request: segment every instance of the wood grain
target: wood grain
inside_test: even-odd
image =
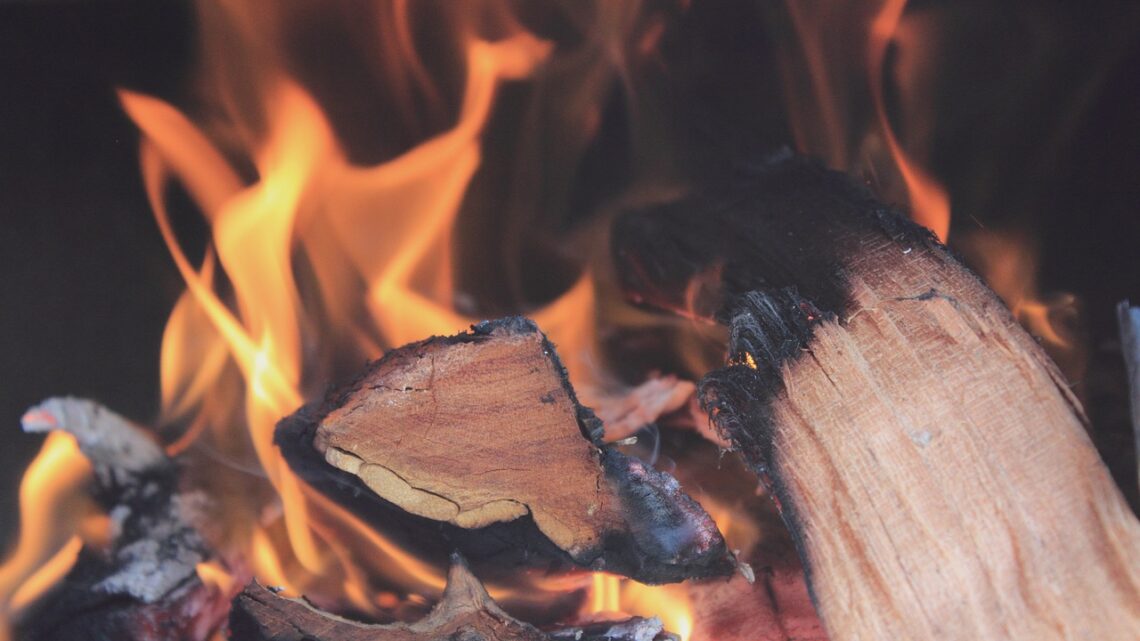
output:
[[[717,319],[729,329],[728,365],[705,376],[699,393],[715,424],[772,488],[799,549],[818,610],[831,640],[902,639],[1130,640],[1140,638],[1140,528],[1088,438],[1083,411],[1056,368],[990,291],[931,237],[844,176],[786,154],[746,170],[675,204],[631,214],[616,227],[615,254],[630,300],[668,310],[696,300],[695,313]]]

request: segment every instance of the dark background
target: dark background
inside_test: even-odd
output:
[[[193,11],[185,3],[148,1],[0,5],[0,310],[0,550],[5,549],[16,526],[16,491],[21,472],[41,441],[18,430],[23,410],[51,394],[89,396],[142,423],[154,419],[158,408],[158,350],[165,319],[182,288],[145,201],[138,175],[136,131],[119,110],[113,88],[124,86],[176,99],[188,81],[195,42]],[[1084,306],[1082,332],[1091,354],[1086,399],[1102,452],[1131,452],[1126,400],[1112,312],[1116,300],[1140,297],[1140,46],[1136,7],[1120,3],[1010,3],[995,8],[988,3],[957,3],[977,10],[976,19],[961,18],[950,26],[973,56],[949,62],[933,94],[942,115],[931,155],[934,173],[944,178],[956,207],[955,231],[1023,219],[1039,233],[1042,250],[1042,289],[1077,293]],[[764,64],[763,3],[697,1],[679,27],[688,35],[667,42],[668,53],[683,63],[709,56],[715,69]],[[768,114],[780,97],[762,90],[773,85],[756,79],[746,94],[764,105],[737,104],[741,114]],[[1135,473],[1125,466],[1114,471],[1134,494]],[[713,90],[731,85],[711,80]]]

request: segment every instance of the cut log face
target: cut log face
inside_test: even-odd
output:
[[[602,426],[590,410],[580,407],[552,346],[530,320],[514,318],[480,324],[470,333],[424,341],[388,353],[345,390],[332,394],[322,414],[312,420],[312,444],[330,465],[359,479],[376,496],[416,516],[468,530],[487,528],[529,517],[541,535],[576,564],[624,574],[645,582],[658,583],[731,572],[735,564],[712,520],[697,503],[682,492],[676,480],[602,444]],[[289,440],[298,429],[287,420],[279,430],[279,442]]]
[[[679,300],[675,285],[717,265],[722,275],[706,309],[730,328],[729,365],[708,375],[701,385],[701,398],[716,425],[773,488],[798,545],[821,616],[831,639],[1018,639],[1140,639],[1140,525],[1128,509],[1085,432],[1082,411],[1054,366],[991,292],[927,233],[880,205],[845,177],[800,160],[786,159],[667,209],[630,216],[616,242],[618,262],[627,269],[626,286],[640,301],[668,308]]]
[[[442,600],[420,621],[410,624],[370,625],[351,621],[319,610],[303,600],[282,597],[254,582],[234,599],[230,620],[232,637],[244,641],[433,641],[447,639],[467,641],[552,641],[562,639],[578,641],[676,641],[676,637],[663,632],[660,620],[636,618],[611,624],[559,629],[548,634],[513,618],[499,608],[457,555],[453,560]]]
[[[423,344],[397,351],[378,366],[319,425],[314,443],[330,464],[356,475],[375,492],[411,513],[470,529],[512,520],[531,512],[538,528],[558,546],[573,553],[597,546],[598,523],[610,524],[620,519],[613,495],[594,485],[565,481],[596,478],[601,467],[601,451],[580,433],[574,406],[553,361],[545,353],[543,337],[536,332],[498,333],[493,340]]]

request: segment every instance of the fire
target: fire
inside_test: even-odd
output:
[[[450,114],[444,127],[409,127],[425,135],[382,162],[358,162],[312,89],[298,78],[286,54],[288,7],[272,17],[252,14],[242,3],[202,3],[203,71],[211,108],[184,111],[160,99],[125,89],[118,91],[122,109],[139,128],[141,177],[159,230],[187,287],[168,318],[161,345],[161,434],[170,455],[198,454],[232,484],[220,498],[222,558],[248,564],[261,582],[375,614],[390,614],[403,598],[418,600],[438,594],[445,584],[441,570],[404,550],[294,475],[272,442],[276,423],[306,402],[315,400],[346,361],[356,366],[386,349],[432,335],[454,333],[481,319],[460,304],[452,254],[460,213],[484,156],[483,138],[502,84],[531,78],[551,58],[553,45],[527,32],[503,10],[454,7],[462,81],[454,111],[445,104],[449,89],[433,79],[412,38],[411,9],[404,1],[390,4],[392,22],[378,27],[386,54],[386,79],[402,91],[403,110]],[[7,620],[68,572],[82,546],[107,539],[82,492],[91,468],[70,437],[52,433],[21,487],[21,535],[15,552],[0,570],[0,618]],[[572,284],[542,307],[518,309],[535,319],[557,345],[576,385],[590,388],[597,294],[590,266],[583,264]],[[687,638],[691,624],[683,587],[652,588],[598,574],[591,610],[662,616],[667,626]],[[167,197],[174,187],[186,192],[209,228],[209,244],[200,256],[185,247]],[[527,599],[526,593],[584,588],[530,577],[521,586],[489,586],[494,597]],[[600,5],[598,19],[609,37],[630,37],[636,13]],[[585,57],[580,111],[596,118],[590,99],[609,57]],[[218,561],[198,565],[200,579],[229,593],[243,572]],[[660,35],[660,25],[635,40],[640,51],[649,49]],[[590,43],[610,55],[606,41]]]
[[[681,585],[649,586],[601,572],[596,572],[591,575],[590,597],[585,612],[588,618],[602,618],[626,615],[660,618],[666,629],[679,635],[682,641],[689,641],[693,625],[691,606],[686,587]]]
[[[83,542],[79,534],[83,515],[90,510],[90,502],[82,492],[92,473],[91,465],[80,451],[74,438],[64,433],[56,432],[49,435],[40,452],[26,471],[20,487],[20,534],[14,551],[0,568],[0,623],[4,623],[48,588],[72,567]],[[8,633],[5,625],[0,625],[0,640],[6,640]]]
[[[472,37],[466,44],[466,85],[455,125],[387,162],[365,167],[350,162],[325,114],[312,96],[279,69],[259,72],[265,131],[242,132],[257,179],[246,185],[202,129],[170,105],[148,96],[121,91],[122,106],[143,132],[141,156],[144,183],[161,231],[188,288],[172,314],[163,340],[162,387],[165,416],[190,424],[169,449],[181,452],[203,438],[236,459],[243,455],[228,430],[245,425],[256,461],[280,500],[279,518],[252,527],[247,555],[260,579],[295,592],[336,583],[356,606],[370,611],[389,598],[373,593],[352,558],[366,552],[402,590],[438,591],[443,585],[439,572],[398,549],[351,515],[313,491],[292,474],[271,441],[277,421],[314,396],[304,383],[327,368],[319,343],[350,330],[354,350],[364,358],[378,356],[382,347],[399,345],[429,335],[455,333],[479,319],[455,311],[449,241],[467,188],[480,162],[480,137],[501,81],[527,76],[549,53],[548,44],[524,33],[492,42]],[[593,291],[589,273],[584,272],[575,285],[548,307],[529,312],[563,348],[570,368],[592,339]],[[169,180],[175,179],[189,192],[211,226],[212,245],[200,267],[194,267],[175,235],[164,200]],[[304,294],[295,271],[299,253],[314,273],[317,295]],[[245,388],[244,398],[224,391],[234,382],[229,367],[235,367]],[[222,275],[232,292],[232,303],[220,292]],[[372,322],[362,326],[356,319],[363,308]]]
[[[950,207],[948,195],[943,187],[912,160],[901,145],[888,117],[883,84],[883,64],[888,46],[898,29],[907,0],[888,0],[872,23],[868,58],[870,62],[869,71],[871,93],[880,127],[893,159],[905,183],[915,221],[929,228],[944,242],[948,239],[950,224]]]
[[[833,167],[846,170],[862,169],[874,175],[884,190],[891,193],[891,174],[896,173],[901,182],[900,196],[905,197],[915,221],[930,229],[944,242],[948,239],[951,216],[949,196],[944,187],[917,161],[892,122],[887,106],[886,63],[889,46],[899,44],[907,26],[902,19],[908,0],[881,0],[876,3],[829,3],[787,2],[786,7],[795,38],[786,48],[784,70],[794,137],[800,150],[822,156]],[[849,29],[851,24],[864,25],[862,40],[836,36],[837,25]],[[869,112],[874,114],[873,120],[857,121],[850,114],[857,113],[864,93],[870,103]],[[862,85],[852,85],[851,78],[866,78]],[[911,132],[912,136],[927,135],[925,131]],[[861,48],[852,46],[852,41],[860,43]],[[901,77],[900,82],[913,81]]]
[[[365,612],[378,612],[397,603],[391,589],[378,589],[368,577],[379,576],[397,591],[429,595],[443,590],[441,571],[404,551],[344,509],[314,491],[292,473],[272,442],[276,423],[318,393],[345,350],[361,360],[378,356],[383,349],[432,335],[454,333],[481,319],[457,310],[451,248],[456,220],[482,156],[482,137],[500,84],[530,76],[550,54],[550,44],[508,24],[515,33],[484,39],[473,32],[463,34],[464,85],[453,125],[384,162],[368,166],[353,162],[316,98],[288,73],[281,54],[265,49],[264,32],[240,6],[202,7],[206,33],[235,32],[247,39],[236,45],[259,62],[246,78],[221,77],[217,93],[231,112],[229,139],[157,98],[121,90],[122,108],[141,130],[140,160],[144,184],[157,224],[187,287],[168,320],[162,343],[161,383],[164,430],[172,432],[166,451],[175,455],[199,448],[265,479],[276,499],[266,506],[252,493],[225,497],[224,513],[246,524],[228,524],[223,556],[251,564],[256,577],[289,592],[344,599]],[[69,569],[83,540],[65,535],[80,528],[60,516],[58,506],[73,504],[90,469],[68,437],[53,435],[25,480],[27,510],[20,545],[0,576],[0,595],[10,611],[30,601]],[[590,270],[584,269],[575,283],[546,307],[526,310],[560,346],[568,366],[580,378],[593,341],[594,291]],[[165,196],[172,182],[186,190],[210,227],[210,245],[197,266],[177,237]],[[237,575],[219,563],[198,565],[202,580],[227,592]],[[234,43],[206,40],[205,60],[224,58]],[[254,89],[252,112],[228,100],[249,87]],[[414,51],[404,51],[418,82],[429,83]],[[254,178],[244,177],[233,159],[247,160]]]

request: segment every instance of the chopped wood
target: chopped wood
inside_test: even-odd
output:
[[[640,619],[576,628],[563,628],[548,634],[528,624],[511,617],[494,602],[460,557],[454,556],[442,600],[420,621],[409,624],[399,623],[383,625],[354,622],[319,610],[304,600],[281,597],[257,583],[252,583],[234,600],[230,618],[230,630],[233,638],[245,641],[432,641],[446,639],[469,641],[552,641],[564,639],[579,641],[676,641],[676,637],[662,632],[661,622],[655,619]]]
[[[52,398],[29,411],[22,420],[26,432],[62,430],[73,436],[95,471],[91,494],[107,510],[114,536],[108,549],[84,548],[71,572],[23,618],[20,627],[20,638],[58,641],[205,640],[224,622],[230,596],[202,583],[196,572],[197,565],[211,558],[212,553],[193,525],[205,499],[199,493],[178,493],[177,467],[146,432],[115,413],[91,401],[74,398]]]
[[[627,294],[638,303],[716,317],[730,329],[729,364],[702,380],[701,397],[714,422],[772,488],[799,549],[819,612],[830,639],[908,639],[1123,640],[1140,638],[1140,528],[1089,440],[1080,404],[1038,345],[1020,328],[995,295],[927,233],[879,203],[851,179],[804,161],[784,156],[677,203],[628,215],[615,227],[615,255]]]
[[[362,485],[370,495],[398,508],[372,521],[389,529],[402,511],[434,526],[420,529],[423,538],[440,539],[441,524],[447,540],[475,561],[487,556],[486,544],[497,552],[522,553],[531,560],[568,560],[578,565],[623,574],[647,583],[676,582],[689,577],[731,574],[735,564],[712,520],[673,478],[602,444],[603,426],[590,410],[579,405],[553,346],[530,320],[513,318],[477,324],[472,332],[415,343],[386,354],[348,387],[332,393],[320,411],[305,410],[281,423],[277,440],[297,473],[319,486],[321,479],[335,478],[340,485],[359,491]],[[313,465],[314,447],[328,465]],[[477,533],[478,544],[458,531]]]

